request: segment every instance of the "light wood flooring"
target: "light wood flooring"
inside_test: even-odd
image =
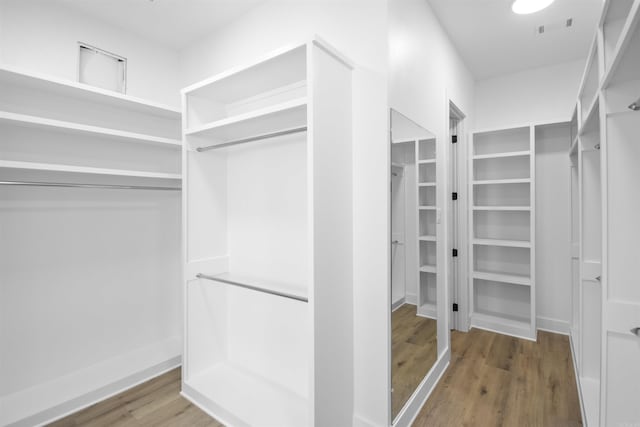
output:
[[[437,324],[436,320],[416,316],[416,306],[406,304],[393,311],[392,316],[392,413],[394,418],[399,412],[437,360]]]
[[[537,343],[474,329],[468,333],[452,332],[452,355],[451,364],[414,423],[414,427],[472,426],[477,427],[569,427],[582,425],[568,337],[539,331]],[[175,369],[165,374],[56,422],[50,425],[56,427],[84,426],[89,427],[118,426],[133,427],[144,426],[177,427],[222,426],[180,396],[180,369]]]

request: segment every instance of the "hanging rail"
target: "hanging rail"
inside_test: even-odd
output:
[[[247,138],[229,141],[224,143],[218,144],[202,147],[196,149],[197,152],[202,152],[231,146],[266,139],[292,134],[299,133],[307,131],[307,125],[302,127],[288,129],[276,132],[253,136]]]
[[[129,185],[118,185],[96,184],[68,183],[46,182],[24,181],[0,181],[0,185],[23,186],[52,187],[77,188],[88,188],[111,189],[122,189],[145,190],[181,191],[181,187],[167,187],[151,186]]]
[[[195,276],[200,279],[205,279],[219,282],[243,288],[264,293],[287,298],[307,303],[308,302],[308,298],[301,296],[284,292],[267,289],[235,281],[214,276],[211,276],[199,273]]]

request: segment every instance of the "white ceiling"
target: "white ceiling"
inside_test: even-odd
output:
[[[545,10],[529,15],[516,15],[511,10],[512,0],[428,0],[437,16],[477,80],[531,68],[547,66],[578,59],[586,58],[592,41],[604,0],[557,0]],[[539,36],[535,30],[539,25],[545,25],[545,33]],[[568,29],[563,25],[569,17],[573,19],[573,26]]]
[[[108,23],[140,35],[146,38],[176,49],[180,49],[240,16],[264,0],[128,0],[54,0],[61,5],[74,8]]]

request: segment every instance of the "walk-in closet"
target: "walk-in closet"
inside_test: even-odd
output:
[[[0,427],[206,426],[251,427],[567,426],[627,427],[640,425],[640,289],[633,270],[640,261],[637,189],[640,173],[640,0],[0,0]]]

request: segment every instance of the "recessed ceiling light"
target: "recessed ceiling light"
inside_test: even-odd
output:
[[[552,4],[556,0],[515,0],[512,6],[513,12],[517,14],[530,14],[541,10],[547,7]]]

